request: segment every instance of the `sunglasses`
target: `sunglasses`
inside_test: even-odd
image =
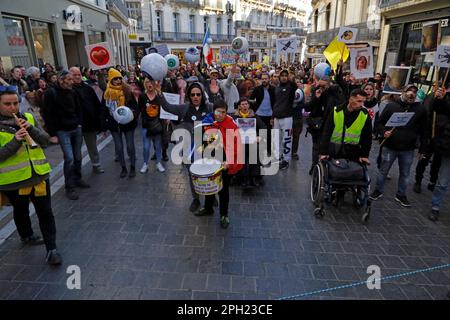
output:
[[[122,78],[120,77],[116,77],[111,80],[113,81],[122,80]]]
[[[193,97],[198,96],[196,97],[200,97],[203,95],[200,93],[191,93],[191,95],[189,96]]]

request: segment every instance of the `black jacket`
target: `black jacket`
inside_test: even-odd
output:
[[[56,131],[71,131],[82,125],[82,111],[81,102],[78,94],[72,89],[70,90],[64,89],[57,85],[53,88],[46,90],[44,95],[43,114],[42,113],[48,132],[51,136],[56,136]]]
[[[104,131],[102,124],[102,113],[104,109],[93,88],[83,82],[79,85],[74,85],[74,89],[77,94],[82,102],[81,106],[82,106],[83,123],[82,128],[84,132],[97,132]]]
[[[250,97],[250,100],[256,100],[256,103],[252,106],[251,106],[255,113],[257,112],[264,98],[264,88],[261,84],[261,86],[257,86],[253,91]],[[272,110],[275,103],[275,87],[271,85],[270,84],[268,90],[270,98],[270,103],[272,108]]]
[[[162,100],[157,94],[153,100],[150,100],[146,93],[142,93],[139,97],[138,101],[138,105],[140,113],[141,113],[142,125],[143,128],[148,128],[151,122],[155,120],[155,118],[159,120],[160,112],[161,110]],[[151,108],[151,106],[156,107],[157,107],[157,114],[155,117],[151,117],[147,112],[147,108]]]
[[[436,117],[433,144],[434,149],[440,153],[446,156],[450,156],[450,95],[447,94],[444,99],[435,99],[432,101],[431,108],[432,113],[436,111]],[[430,133],[433,129],[432,128],[433,125],[431,120],[430,125]]]
[[[387,105],[380,117],[378,124],[378,131],[383,137],[385,132],[390,130],[393,128],[384,126],[395,112],[414,112],[415,114],[406,126],[402,127],[397,127],[386,141],[384,145],[389,148],[396,151],[409,151],[417,148],[417,142],[419,138],[419,153],[425,154],[427,146],[427,113],[425,107],[420,103],[414,103],[409,106],[401,101],[399,102],[392,102]]]
[[[106,102],[103,96],[102,101],[103,111],[102,116],[103,114],[103,120],[105,124],[105,129],[109,130],[112,132],[119,132],[117,131],[125,132],[133,130],[137,127],[139,114],[139,109],[136,100],[130,91],[126,96],[126,106],[130,108],[133,113],[134,117],[132,121],[126,125],[122,125],[116,122],[112,115],[111,115],[110,111],[106,105]]]
[[[352,145],[346,144],[339,150],[335,150],[334,145],[330,140],[335,127],[334,120],[334,112],[330,112],[323,129],[320,145],[320,154],[325,155],[329,155],[334,158],[344,158],[357,161],[361,157],[368,158],[370,153],[372,142],[372,122],[367,110],[363,108],[359,111],[349,112],[347,108],[347,104],[344,104],[337,107],[337,111],[344,110],[344,124],[346,128],[351,127],[361,112],[368,115],[365,124],[361,133],[359,145]]]
[[[295,92],[297,89],[297,85],[293,82],[289,81],[286,83],[280,83],[275,89],[275,102],[272,107],[273,109],[273,118],[276,118],[280,119],[284,118],[291,117],[293,113],[293,103],[295,96]]]

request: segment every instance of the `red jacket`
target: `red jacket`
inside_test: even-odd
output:
[[[222,137],[222,142],[224,146],[225,152],[226,160],[229,166],[228,170],[228,174],[232,175],[236,173],[243,168],[244,161],[244,157],[240,134],[237,126],[231,117],[227,115],[223,122],[219,122],[215,121],[209,126],[205,128],[205,131],[212,129],[219,129],[221,133]]]

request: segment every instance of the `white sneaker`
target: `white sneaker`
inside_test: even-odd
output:
[[[156,167],[158,170],[158,171],[162,173],[163,172],[165,172],[165,169],[161,163],[157,163],[156,166]]]
[[[147,172],[148,170],[148,165],[145,163],[144,163],[140,170],[140,173],[143,174]]]

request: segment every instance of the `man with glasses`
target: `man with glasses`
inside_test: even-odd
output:
[[[427,139],[426,133],[427,121],[427,113],[422,103],[416,102],[416,97],[418,89],[415,85],[408,85],[403,89],[399,103],[393,101],[387,105],[380,117],[378,125],[378,132],[383,135],[385,140],[382,153],[382,158],[377,179],[375,190],[370,197],[373,200],[378,200],[383,196],[385,180],[393,163],[398,159],[399,169],[398,191],[394,199],[404,207],[410,207],[411,205],[407,198],[406,193],[412,163],[413,163],[417,140],[419,139],[420,143],[419,149],[418,158],[422,159],[426,149]],[[414,113],[414,115],[405,126],[397,127],[386,127],[387,123],[393,114],[407,112]]]
[[[31,113],[19,114],[19,103],[16,86],[0,86],[0,207],[7,202],[13,206],[13,218],[22,242],[28,245],[38,245],[45,244],[47,251],[47,263],[51,265],[59,265],[63,262],[56,248],[56,228],[51,206],[51,197],[49,177],[51,168],[41,147],[49,144],[49,135],[41,129]],[[29,214],[29,204],[30,200],[35,208],[43,238],[34,234]],[[33,146],[28,143],[30,136],[38,146]],[[14,115],[18,117],[17,123]]]
[[[50,88],[45,94],[43,116],[49,133],[51,137],[51,142],[60,144],[64,157],[64,171],[66,195],[70,200],[78,200],[79,196],[74,187],[85,188],[91,187],[81,179],[81,169],[82,155],[81,151],[82,143],[82,111],[80,98],[76,92],[72,89],[73,85],[73,79],[71,73],[66,70],[62,70],[58,76],[58,83],[54,88]]]

